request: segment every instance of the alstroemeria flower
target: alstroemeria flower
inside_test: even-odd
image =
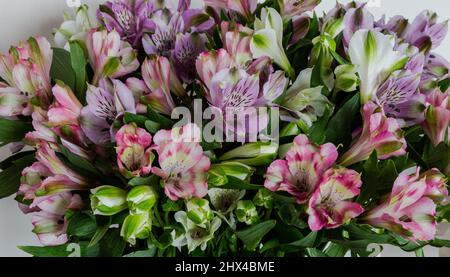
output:
[[[364,29],[370,30],[374,28],[374,24],[375,20],[374,17],[364,5],[362,6],[348,9],[345,14],[343,21],[344,26],[343,33],[343,42],[345,47],[348,47],[353,35],[358,31]]]
[[[49,42],[44,37],[31,38],[26,42],[19,43],[19,46],[11,48],[8,55],[0,54],[0,78],[7,83],[0,82],[0,116],[9,117],[7,116],[30,115],[33,111],[32,99],[39,100],[39,106],[46,108],[49,104],[51,99],[51,91],[50,70],[52,62],[53,53]]]
[[[306,12],[311,11],[318,5],[320,4],[321,0],[278,0],[282,16],[285,21],[288,21],[293,18],[296,17],[300,16]]]
[[[74,41],[78,41],[85,45],[86,38],[88,31],[94,28],[98,28],[98,23],[95,17],[89,13],[89,7],[86,5],[81,5],[77,10],[75,16],[70,15],[72,14],[65,13],[64,18],[65,21],[61,24],[60,28],[56,29],[54,35],[54,40],[56,45],[65,49],[70,50],[69,42]]]
[[[117,149],[116,147],[117,155],[117,161],[121,174],[128,178],[139,177],[148,175],[151,171],[151,167],[154,156],[150,148],[152,141],[152,136],[146,130],[139,128],[134,124],[124,125],[117,133],[116,136]]]
[[[324,228],[331,229],[339,227],[363,213],[364,211],[361,205],[352,201],[352,199],[359,195],[362,183],[360,175],[355,171],[343,168],[338,169],[331,169],[325,172],[321,179],[321,181],[310,200],[308,212],[309,216],[308,222],[311,230],[318,231]]]
[[[142,73],[143,81],[136,78],[131,78],[127,80],[127,84],[136,95],[140,95],[140,101],[152,105],[152,108],[159,112],[167,115],[171,115],[175,105],[171,92],[178,96],[183,96],[185,93],[184,87],[174,71],[172,66],[167,58],[152,55],[145,60],[142,66]],[[141,108],[146,112],[146,106]]]
[[[86,98],[88,105],[81,110],[81,125],[83,130],[86,135],[93,143],[101,145],[114,140],[116,130],[114,126],[115,121],[118,120],[127,112],[135,114],[136,112],[136,108],[135,99],[133,93],[125,84],[118,80],[101,79],[98,87],[89,85]]]
[[[206,6],[209,6],[214,8],[223,10],[228,11],[230,10],[238,13],[248,18],[250,18],[256,10],[258,2],[258,0],[204,0]]]
[[[48,143],[43,143],[37,151],[36,154],[36,159],[47,168],[51,172],[53,176],[61,175],[67,178],[75,184],[84,186],[88,185],[86,179],[79,174],[66,166],[57,156],[55,152]]]
[[[22,176],[20,181],[21,183],[17,195],[23,198],[22,202],[35,200],[36,196],[36,191],[41,187],[43,180],[52,175],[48,168],[43,164],[39,162],[35,162],[29,167],[25,168],[22,172]],[[29,206],[19,202],[19,207],[23,213],[27,214],[36,211],[36,209],[31,209]]]
[[[404,67],[408,59],[407,56],[400,52],[394,50],[395,40],[393,36],[385,35],[377,31],[369,30],[358,30],[353,36],[350,41],[348,52],[352,63],[357,66],[358,72],[361,82],[360,88],[361,92],[361,100],[363,104],[376,99],[376,93],[381,84],[388,78],[391,73]]]
[[[319,184],[321,176],[330,168],[333,166],[338,157],[338,153],[336,147],[330,143],[319,146],[313,143],[304,135],[299,135],[294,140],[294,144],[288,152],[285,160],[277,160],[272,163],[268,169],[266,175],[266,180],[264,186],[271,191],[286,191],[295,197],[297,203],[302,204],[307,202],[315,191]]]
[[[117,0],[113,2],[109,1],[99,7],[97,14],[98,17],[110,32],[114,30],[118,32],[123,40],[128,41],[131,45],[136,46],[141,43],[141,40],[144,33],[150,31],[154,28],[154,24],[150,18],[150,17],[155,10],[155,5],[154,1],[144,0]]]
[[[144,35],[142,42],[146,53],[149,55],[154,55],[163,56],[170,59],[178,76],[184,81],[189,83],[193,81],[195,77],[195,61],[198,55],[206,50],[207,37],[204,33],[214,27],[214,21],[203,11],[199,9],[191,9],[190,1],[180,1],[176,10],[170,9],[162,9],[157,11],[152,15],[151,19],[154,24],[154,30],[149,34]]]
[[[79,120],[83,106],[82,105],[69,87],[61,83],[56,84],[52,90],[54,98],[54,103],[51,105],[47,115],[48,117],[48,123],[57,134],[64,139],[80,147],[80,151],[76,152],[83,152],[82,148],[87,148],[86,138],[80,124]]]
[[[437,23],[437,14],[429,11],[424,11],[414,19],[414,20],[407,28],[405,33],[403,37],[405,41],[417,47],[422,50],[426,51],[434,49],[440,45],[446,36],[448,31],[448,21],[440,23]]]
[[[293,121],[297,122],[299,118],[310,128],[317,119],[324,115],[326,108],[331,105],[331,103],[326,96],[322,94],[323,86],[311,87],[312,72],[313,68],[309,68],[302,71],[297,78],[297,79],[288,89],[281,104],[281,106],[287,109],[288,114],[283,114],[281,118],[285,121]]]
[[[370,211],[364,216],[363,220],[369,224],[378,227],[387,229],[397,233],[410,240],[415,241],[429,241],[435,238],[437,222],[435,218],[436,212],[436,204],[440,204],[440,201],[448,196],[448,192],[445,186],[445,177],[441,174],[437,174],[437,170],[426,172],[421,175],[418,168],[415,174],[410,174],[406,171],[402,172],[395,181],[391,195],[382,204]],[[432,200],[438,200],[436,203]]]
[[[193,251],[199,247],[202,251],[206,250],[207,245],[209,241],[213,239],[215,233],[220,227],[222,222],[220,218],[216,216],[211,220],[201,226],[196,224],[191,220],[189,219],[188,214],[184,211],[180,211],[175,214],[175,220],[183,226],[184,232],[185,233],[179,234],[174,230],[172,233],[172,240],[173,238],[172,246],[177,247],[180,251],[182,247],[187,245],[189,253],[193,252]]]
[[[353,142],[350,148],[340,159],[340,164],[344,166],[348,166],[368,159],[373,152],[376,151],[379,159],[383,160],[392,157],[406,155],[406,147],[407,147],[403,132],[397,120],[393,118],[387,117],[379,106],[372,102],[369,102],[363,106],[363,128]]]
[[[93,29],[87,34],[86,46],[88,51],[90,63],[93,68],[94,72],[93,84],[97,85],[100,79],[108,77],[118,78],[133,72],[138,69],[140,65],[137,56],[137,52],[126,42],[122,41],[118,32],[114,30],[110,32],[106,30],[100,31]]]
[[[428,93],[432,91],[438,87],[440,82],[450,77],[450,63],[443,57],[435,53],[430,53],[426,58],[422,76],[421,77],[420,89],[422,93]]]
[[[35,208],[39,209],[39,212],[33,214],[32,223],[34,227],[33,232],[37,235],[40,242],[45,246],[56,246],[65,244],[68,240],[68,236],[66,233],[68,221],[65,215],[67,211],[79,211],[83,206],[82,198],[78,195],[73,195],[70,193],[62,193],[39,199],[39,202],[35,204]]]
[[[279,13],[274,8],[267,8],[262,10],[261,15],[261,20],[257,19],[255,22],[255,33],[252,38],[250,46],[254,58],[269,57],[284,70],[291,79],[295,79],[295,72],[290,63],[284,50],[283,41],[283,21]]]
[[[426,96],[426,100],[425,121],[421,124],[425,132],[435,146],[444,141],[445,137],[448,132],[450,121],[450,90],[443,93],[437,89],[427,95]]]
[[[207,195],[208,191],[207,174],[211,163],[209,158],[205,155],[202,148],[199,143],[201,136],[200,130],[196,125],[188,124],[181,128],[175,128],[171,130],[160,130],[154,137],[155,149],[159,156],[159,162],[160,168],[153,168],[153,173],[159,176],[163,179],[165,192],[170,199],[175,201],[181,198],[188,199],[193,197],[202,198]]]

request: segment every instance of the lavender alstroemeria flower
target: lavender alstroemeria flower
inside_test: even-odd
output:
[[[125,112],[136,113],[136,106],[134,97],[132,92],[125,84],[118,80],[101,79],[98,87],[89,86],[86,97],[88,105],[81,110],[81,122],[82,128],[87,137],[95,144],[101,145],[115,140],[116,129],[114,123],[122,117]]]
[[[152,33],[144,35],[143,40],[143,46],[146,53],[150,55],[154,54],[168,58],[175,66],[175,70],[182,80],[186,82],[191,82],[195,76],[195,61],[199,54],[206,50],[205,44],[207,40],[205,32],[211,29],[214,25],[214,20],[201,10],[197,9],[190,9],[190,1],[181,1],[177,9],[164,8],[154,12],[151,18],[154,25],[154,29]]]
[[[141,43],[141,40],[144,33],[153,30],[154,24],[150,17],[155,10],[155,6],[154,1],[146,0],[116,0],[112,2],[109,1],[99,7],[97,14],[97,16],[100,20],[110,32],[114,30],[118,32],[123,40],[127,41],[134,46],[136,46]]]

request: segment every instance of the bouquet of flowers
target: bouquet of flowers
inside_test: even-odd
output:
[[[35,256],[119,256],[137,257],[212,256],[372,256],[374,245],[393,245],[422,256],[424,246],[449,247],[450,242],[436,236],[437,223],[450,221],[447,181],[450,174],[450,63],[434,52],[447,34],[447,22],[441,22],[435,13],[426,10],[411,21],[401,16],[376,21],[364,3],[336,4],[335,8],[320,16],[314,10],[321,0],[203,0],[115,0],[99,6],[94,16],[86,5],[80,6],[74,14],[66,14],[64,23],[54,33],[54,48],[45,37],[33,37],[0,55],[0,143],[9,146],[13,154],[0,164],[0,198],[16,195],[21,211],[32,216],[32,226],[43,247],[20,246],[23,250]]]

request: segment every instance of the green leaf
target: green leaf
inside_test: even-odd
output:
[[[71,91],[76,91],[75,84],[76,80],[75,73],[72,67],[72,60],[70,52],[60,48],[53,48],[53,61],[50,72],[50,75],[53,80],[59,80],[63,82],[73,90]]]
[[[439,87],[442,92],[446,92],[450,87],[450,77],[446,79],[439,82]]]
[[[138,115],[126,112],[124,115],[124,122],[127,124],[134,123],[140,127],[146,127],[146,121],[148,121],[148,119],[147,117],[142,115]]]
[[[67,228],[67,234],[71,236],[75,236],[80,238],[89,237],[89,238],[96,233],[97,225],[94,218],[84,213],[79,212],[75,214],[75,215],[71,217]]]
[[[99,253],[99,247],[87,247],[88,243],[83,241],[82,242],[70,244],[70,243],[59,246],[50,247],[30,246],[19,246],[18,248],[27,253],[35,257],[68,257],[75,254],[76,256],[76,250],[74,250],[78,245],[81,251],[79,253],[81,257],[97,257]]]
[[[225,189],[230,189],[249,190],[258,190],[262,188],[262,187],[263,186],[259,185],[250,184],[240,179],[233,176],[227,175],[226,176],[227,181],[228,179],[228,183],[226,185],[220,186],[220,188]]]
[[[316,232],[311,232],[305,237],[297,241],[287,244],[281,246],[280,248],[282,251],[289,252],[295,252],[299,250],[300,249],[309,248],[313,248],[316,243],[318,237],[318,233]]]
[[[431,143],[427,143],[424,150],[422,159],[427,163],[429,169],[433,168],[437,168],[443,172],[448,172],[447,169],[450,163],[450,145],[442,141],[438,146],[434,147]],[[449,173],[446,177],[450,177]]]
[[[20,152],[16,154],[11,156],[4,160],[0,162],[0,169],[4,170],[5,169],[10,168],[8,167],[13,166],[15,161],[26,156],[34,155],[35,153],[35,151],[23,151],[25,152]]]
[[[336,145],[343,144],[345,148],[349,146],[352,140],[352,124],[359,113],[360,105],[359,94],[356,94],[342,106],[332,118],[329,123],[326,132],[326,141],[334,143]]]
[[[309,257],[328,257],[328,255],[323,252],[322,251],[315,248],[307,248],[306,250]]]
[[[158,123],[151,120],[147,120],[146,122],[145,120],[145,128],[152,134],[156,134],[160,129],[161,131],[161,125]]]
[[[166,129],[170,129],[173,127],[174,123],[172,120],[162,115],[157,112],[149,105],[147,109],[147,111],[149,119],[159,124],[160,124],[161,128]]]
[[[78,98],[84,104],[86,100],[85,96],[86,88],[86,82],[87,76],[86,67],[87,63],[84,51],[79,42],[74,41],[70,43],[71,65],[75,73],[75,91]]]
[[[128,254],[122,257],[133,258],[138,258],[151,257],[155,257],[156,253],[156,248],[153,248],[153,249],[138,251]]]
[[[135,186],[143,186],[143,185],[156,187],[160,184],[159,183],[160,178],[159,177],[155,175],[152,175],[148,177],[137,177],[130,180],[128,184],[129,185],[134,187]]]
[[[106,221],[100,224],[99,223],[97,219],[97,229],[90,242],[89,243],[88,247],[91,247],[97,245],[105,235],[108,231],[110,227],[112,220],[111,216],[110,218],[109,216]]]
[[[0,118],[0,142],[3,143],[7,144],[8,143],[21,141],[25,136],[26,134],[27,133],[33,130],[32,124],[28,122],[26,122],[15,120],[11,120],[3,118]]]
[[[258,246],[265,235],[269,233],[276,225],[277,222],[274,220],[269,220],[250,227],[244,230],[236,232],[237,237],[244,242],[245,245],[248,250],[255,250]]]
[[[344,257],[349,250],[349,249],[344,246],[334,243],[330,243],[330,244],[326,249],[324,252],[327,256],[332,257]]]
[[[126,246],[126,243],[120,235],[120,229],[110,229],[104,236],[100,242],[99,243],[100,251],[100,255],[104,257],[120,257],[122,256]]]
[[[34,152],[33,154],[29,154],[14,161],[12,161],[12,165],[6,169],[0,172],[0,199],[2,199],[10,196],[17,192],[20,185],[21,174],[23,169],[31,165],[35,161]]]
[[[326,138],[326,131],[328,127],[328,124],[332,115],[332,109],[329,107],[327,107],[323,116],[310,128],[308,132],[308,136],[310,140],[320,145],[325,143]]]

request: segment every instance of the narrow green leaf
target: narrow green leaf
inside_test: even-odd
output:
[[[87,63],[84,51],[80,44],[77,42],[70,42],[71,65],[75,73],[75,91],[78,98],[82,103],[85,103],[86,81],[87,77],[86,68]]]
[[[53,80],[59,80],[63,82],[73,90],[71,91],[76,91],[75,86],[76,76],[75,78],[75,73],[72,67],[72,63],[71,56],[70,52],[60,48],[53,48],[53,61],[50,72],[50,75]]]
[[[244,230],[236,232],[237,237],[243,241],[247,249],[251,250],[255,250],[257,248],[264,236],[268,234],[276,225],[276,221],[274,220],[270,220],[257,224],[259,225],[252,226]]]
[[[33,128],[31,123],[15,120],[11,120],[3,118],[1,118],[0,121],[0,142],[5,143],[17,142],[22,140],[28,132],[32,131]]]

